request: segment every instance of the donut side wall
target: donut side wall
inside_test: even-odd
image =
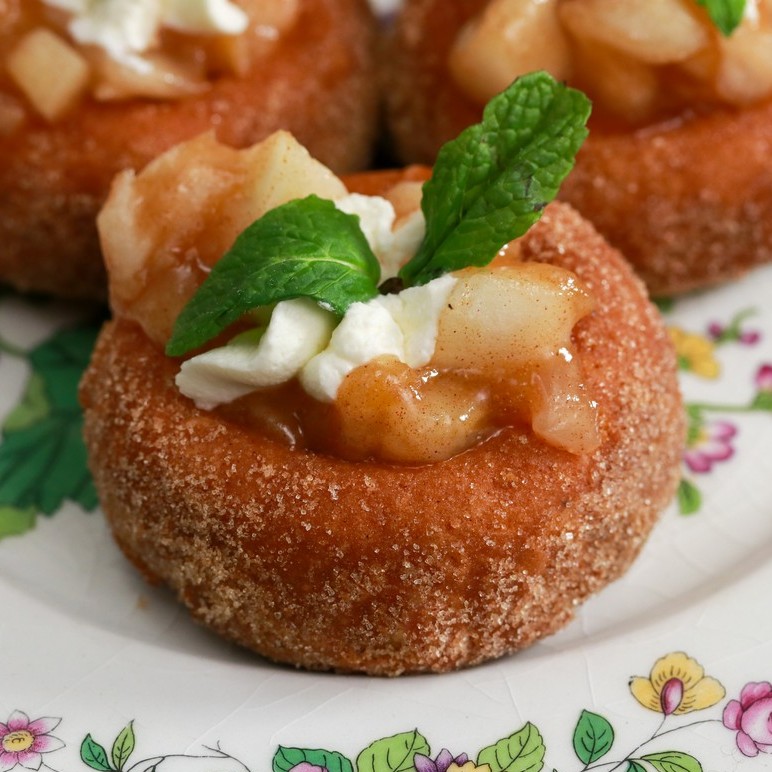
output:
[[[621,574],[634,559],[678,483],[684,425],[673,352],[659,316],[621,258],[568,207],[554,203],[522,242],[525,258],[553,262],[575,271],[597,297],[600,307],[576,327],[576,343],[585,369],[587,389],[599,400],[601,448],[590,456],[575,456],[541,443],[524,427],[510,429],[447,462],[418,468],[351,462],[288,448],[199,410],[177,392],[173,382],[176,367],[129,322],[110,322],[103,332],[80,392],[86,413],[86,439],[101,502],[119,545],[149,579],[168,583],[200,622],[273,660],[307,668],[389,675],[464,667],[523,648],[567,623],[581,602]]]

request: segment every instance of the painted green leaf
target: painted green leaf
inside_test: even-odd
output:
[[[111,751],[111,757],[114,768],[121,771],[126,762],[135,748],[135,736],[133,728],[133,722],[130,722],[118,735],[113,744]]]
[[[646,768],[640,763],[636,760],[632,759],[634,760],[630,760],[627,768],[624,772],[647,772]]]
[[[677,495],[679,510],[680,514],[685,515],[691,515],[696,513],[702,507],[702,495],[696,486],[683,477],[679,484]]]
[[[772,411],[772,391],[766,390],[759,391],[749,406],[751,410]]]
[[[100,745],[94,741],[89,733],[81,744],[80,751],[81,760],[89,767],[100,772],[109,772],[111,769],[105,749]]]
[[[699,761],[695,758],[685,753],[677,751],[667,751],[659,753],[641,756],[641,761],[645,761],[657,770],[657,772],[702,772],[702,767]]]
[[[82,415],[77,399],[78,383],[89,358],[97,332],[96,326],[84,326],[59,331],[29,353],[28,357],[32,372],[20,404],[8,416],[2,428],[2,442],[0,446],[0,506],[25,511],[32,509],[47,515],[53,514],[67,500],[76,501],[86,510],[92,510],[97,504],[97,496],[87,468],[86,451],[82,439]]]
[[[493,745],[481,750],[477,760],[477,766],[489,765],[491,772],[540,772],[544,766],[543,762],[546,750],[542,737],[536,727],[529,722],[524,725],[519,731]]]
[[[19,535],[28,531],[34,528],[36,519],[37,512],[34,507],[29,507],[25,509],[21,509],[9,506],[0,506],[0,539],[5,537]]]
[[[574,732],[573,739],[573,747],[578,758],[585,764],[590,764],[601,758],[611,749],[614,739],[614,731],[609,721],[602,716],[583,709]]]
[[[327,769],[330,772],[353,772],[353,766],[350,760],[338,752],[317,749],[313,750],[309,749],[291,748],[280,746],[273,758],[273,772],[287,772],[297,765],[304,762]]]
[[[51,409],[46,394],[46,387],[43,378],[37,373],[33,373],[28,380],[21,402],[8,414],[3,424],[3,429],[8,432],[20,431],[45,418]]]
[[[376,741],[363,750],[357,758],[356,763],[357,772],[408,772],[414,769],[414,758],[417,753],[430,756],[430,748],[428,742],[418,731],[414,730],[389,737]]]

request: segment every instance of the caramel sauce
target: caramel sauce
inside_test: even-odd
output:
[[[535,412],[543,412],[544,383],[559,377],[563,361],[559,358],[535,371],[527,366],[492,379],[488,373],[469,371],[439,371],[431,367],[413,369],[391,357],[382,357],[357,368],[344,379],[334,403],[321,403],[308,395],[297,380],[269,389],[253,392],[231,403],[218,407],[217,412],[224,418],[293,448],[318,452],[352,461],[378,461],[409,464],[427,464],[450,458],[509,428],[530,432]],[[563,391],[560,399],[565,402],[586,400],[584,395]],[[580,420],[577,430],[586,432],[587,424]]]
[[[527,432],[530,420],[530,404],[537,398],[538,384],[527,371],[492,381],[483,373],[439,371],[430,367],[414,369],[390,357],[382,357],[356,369],[344,379],[334,403],[321,403],[309,396],[296,380],[275,388],[254,392],[216,409],[223,417],[291,447],[319,452],[351,461],[375,460],[411,464],[433,463],[454,456],[511,426]]]

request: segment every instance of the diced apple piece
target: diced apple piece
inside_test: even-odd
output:
[[[17,44],[8,57],[6,64],[7,71],[38,113],[51,122],[60,119],[76,105],[87,89],[91,75],[89,64],[76,49],[52,31],[44,28],[36,28],[24,36]]]
[[[347,457],[358,459],[374,456],[387,461],[414,463],[430,463],[449,458],[471,446],[483,436],[488,428],[489,408],[484,391],[458,377],[448,376],[433,378],[390,358],[382,358],[356,368],[343,381],[335,403],[340,419],[339,450]]]
[[[596,41],[578,41],[575,50],[575,60],[578,82],[587,84],[588,95],[609,114],[617,116],[634,123],[645,120],[653,112],[660,93],[659,81],[654,67],[630,56]]]
[[[501,381],[521,384],[519,393],[513,391],[508,400],[508,410],[529,415],[535,433],[549,443],[574,453],[583,453],[594,449],[598,444],[594,403],[582,392],[580,364],[572,354],[572,331],[578,320],[592,311],[595,302],[571,272],[546,264],[528,262],[492,270],[463,272],[452,291],[440,318],[436,348],[431,364],[439,369],[453,369],[482,374]]]
[[[320,197],[333,200],[348,194],[345,185],[331,170],[315,159],[288,131],[278,131],[247,151],[244,160],[245,176],[243,208],[235,207],[239,217],[244,221],[244,227],[267,211],[292,200],[314,194]]]
[[[537,369],[533,376],[536,389],[531,401],[531,422],[534,433],[550,444],[576,454],[590,453],[598,447],[599,439],[597,424],[597,404],[589,398],[578,377],[579,371],[573,362],[562,357],[556,357],[547,366]]]
[[[495,375],[530,367],[554,356],[560,348],[570,344],[572,330],[578,320],[593,309],[593,300],[572,272],[546,264],[531,262],[485,271],[474,270],[462,272],[448,299],[447,307],[440,316],[436,347],[431,363],[437,367],[477,371]]]
[[[710,42],[710,31],[699,18],[697,5],[679,0],[628,0],[624,3],[617,0],[563,0],[560,9],[560,16],[567,29],[580,40],[601,42],[643,62],[651,64],[663,64],[679,62],[691,56]]]
[[[456,81],[466,93],[484,103],[504,89],[518,76],[537,70],[546,70],[559,80],[564,80],[569,76],[570,64],[569,49],[557,15],[558,0],[495,0],[462,30],[449,55],[448,65]]]
[[[115,101],[141,97],[166,100],[183,98],[203,93],[211,86],[202,73],[161,52],[129,57],[125,59],[118,60],[101,48],[91,47],[89,53],[96,79],[93,94],[95,98],[101,101]]]
[[[152,161],[139,175],[127,170],[116,177],[109,197],[97,220],[108,273],[111,300],[115,314],[137,320],[151,339],[164,344],[181,309],[203,279],[207,270],[228,250],[239,233],[268,210],[286,202],[313,193],[330,199],[346,193],[345,186],[330,170],[315,160],[288,132],[278,132],[250,148],[239,151],[218,142],[210,132],[176,146]]]
[[[731,103],[739,105],[749,104],[760,100],[772,94],[772,29],[760,29],[755,25],[745,23],[728,38],[719,39],[720,61],[716,78],[716,89],[720,97]]]
[[[206,53],[207,73],[215,75],[225,73],[241,78],[248,76],[252,61],[252,52],[250,48],[250,42],[245,35],[232,36],[228,35],[217,35],[203,41],[203,47]]]

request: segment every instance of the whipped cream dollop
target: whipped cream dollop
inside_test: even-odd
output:
[[[265,332],[242,334],[226,345],[195,356],[183,363],[176,379],[177,387],[201,408],[209,409],[237,398],[258,388],[278,385],[297,377],[309,395],[323,402],[333,402],[343,380],[354,369],[381,356],[392,356],[411,367],[421,367],[429,362],[435,350],[440,315],[457,280],[452,275],[446,275],[421,286],[408,288],[399,293],[378,296],[366,302],[353,303],[337,326],[335,316],[307,298],[282,301],[275,306]],[[334,202],[341,211],[358,215],[363,232],[383,267],[382,278],[393,276],[401,265],[417,250],[424,233],[423,214],[418,210],[394,228],[395,212],[390,202],[380,197],[351,194]]]
[[[68,30],[75,42],[100,46],[114,58],[121,60],[143,53],[156,43],[160,29],[166,27],[190,33],[239,35],[246,30],[249,20],[245,12],[229,0],[43,0],[48,5],[68,12],[73,15],[68,24]]]

